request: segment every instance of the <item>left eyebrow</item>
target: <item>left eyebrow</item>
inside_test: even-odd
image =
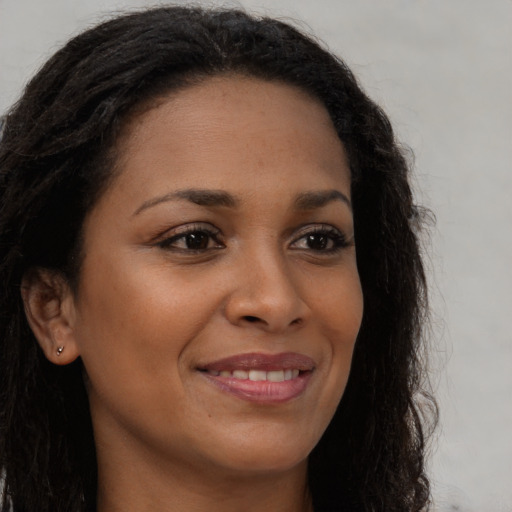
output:
[[[213,207],[220,206],[232,208],[237,207],[238,201],[230,194],[221,190],[197,189],[185,189],[172,192],[146,201],[135,211],[133,215],[137,215],[143,211],[164,202],[179,200],[185,200],[201,206]]]
[[[347,196],[338,190],[333,189],[331,190],[314,191],[302,193],[297,196],[295,200],[295,207],[300,210],[311,210],[323,207],[329,203],[338,200],[346,204],[351,211],[352,207],[351,202]]]

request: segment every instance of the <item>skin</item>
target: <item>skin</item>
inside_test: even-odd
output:
[[[130,122],[119,142],[118,174],[87,217],[84,226],[84,258],[77,295],[55,277],[42,272],[26,284],[24,295],[30,322],[49,360],[64,365],[79,356],[83,359],[97,448],[99,475],[98,511],[242,510],[311,511],[306,482],[307,457],[327,427],[345,388],[364,305],[356,263],[350,195],[350,172],[345,152],[323,105],[299,89],[284,84],[237,76],[214,77],[162,99],[156,106]],[[212,385],[197,368],[210,362],[235,355],[255,352],[269,354],[292,352],[311,357],[315,366],[304,392],[282,403],[260,403],[242,399]],[[220,191],[234,199],[207,205],[176,195],[177,191],[192,189]],[[341,194],[297,208],[298,195],[336,190]],[[191,250],[183,232],[192,230],[207,243],[199,250]],[[64,353],[56,355],[56,347],[64,345]]]

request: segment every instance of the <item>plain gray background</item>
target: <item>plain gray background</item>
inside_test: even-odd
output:
[[[369,94],[387,110],[401,140],[415,153],[415,181],[418,201],[432,209],[437,217],[427,248],[433,308],[432,345],[433,378],[441,408],[441,423],[433,450],[431,469],[437,511],[512,512],[512,291],[512,158],[512,0],[274,0],[245,0],[235,4],[257,12],[297,20],[303,29],[313,32],[350,65]],[[0,114],[17,99],[25,82],[46,59],[73,34],[105,18],[107,12],[151,5],[141,0],[0,0]]]

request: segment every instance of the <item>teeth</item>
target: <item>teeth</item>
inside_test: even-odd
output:
[[[281,382],[285,380],[284,377],[284,372],[283,370],[280,370],[276,371],[268,371],[267,374],[267,380],[273,382]]]
[[[284,370],[274,370],[270,371],[256,370],[238,370],[230,371],[226,370],[220,371],[211,370],[207,372],[214,376],[218,376],[243,380],[260,381],[281,382],[297,378],[300,373],[298,369],[288,369]]]
[[[267,372],[258,370],[250,370],[249,373],[249,380],[254,381],[262,381],[267,380]]]

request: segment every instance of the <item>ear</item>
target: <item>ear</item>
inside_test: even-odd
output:
[[[21,289],[21,293],[28,322],[35,336],[47,359],[54,364],[63,365],[71,363],[80,355],[73,331],[75,316],[75,305],[74,296],[70,287],[66,280],[60,273],[46,269],[35,268],[28,271],[23,277]]]

